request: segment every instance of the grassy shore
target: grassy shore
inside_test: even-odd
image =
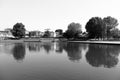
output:
[[[53,42],[54,40],[54,38],[24,38],[20,39],[2,39],[1,38],[0,43],[4,43],[8,42],[13,43],[17,43],[30,42]]]
[[[7,39],[9,40],[0,40],[0,43],[23,43],[25,41],[21,39],[22,40],[13,40]]]
[[[53,42],[53,38],[33,38],[31,39],[30,37],[29,39],[25,39],[13,40],[9,39],[5,40],[0,40],[0,43],[17,43],[30,42]],[[101,41],[95,40],[97,41],[93,40],[95,41],[88,41],[90,40],[86,41],[73,41],[75,40],[71,41],[68,40],[68,41],[65,42],[76,42],[80,43],[93,44],[116,44],[120,45],[120,41]],[[61,42],[63,42],[62,39]]]

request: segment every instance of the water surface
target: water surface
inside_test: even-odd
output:
[[[120,61],[119,63],[120,55],[119,57],[120,50],[120,46],[118,45],[105,45],[91,44],[71,43],[44,43],[30,42],[28,43],[0,43],[0,80],[120,80]]]

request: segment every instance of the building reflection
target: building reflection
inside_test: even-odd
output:
[[[115,64],[116,66],[118,62],[118,58],[120,50],[120,46],[116,45],[102,45],[94,44],[90,44],[89,47],[89,49],[87,53],[86,54],[86,59],[89,64],[95,67],[99,67],[102,66],[107,68],[111,68],[115,66]]]
[[[12,54],[12,50],[14,46],[14,44],[7,44],[9,43],[5,44],[7,43],[3,43],[1,44],[0,45],[0,54],[4,53],[7,54]]]
[[[63,51],[63,46],[66,44],[62,42],[57,42],[55,46],[55,49],[56,53],[62,53]]]
[[[28,45],[27,46],[30,52],[31,51],[36,51],[34,52],[38,51],[39,52],[41,47],[40,43],[30,42],[26,44]]]
[[[12,50],[12,52],[14,59],[18,61],[22,61],[25,57],[25,45],[23,44],[15,44],[15,45]]]
[[[26,44],[28,45],[27,46],[30,52],[31,51],[40,52],[41,49],[43,49],[47,52],[45,53],[48,53],[53,50],[54,50],[54,44],[52,43],[44,43],[34,42],[30,42]]]

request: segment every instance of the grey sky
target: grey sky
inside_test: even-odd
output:
[[[0,30],[2,30],[9,27],[10,28],[12,28],[14,24],[18,22],[22,22],[25,26],[27,30],[39,30],[43,31],[44,29],[49,28],[52,30],[58,29],[60,28],[66,30],[69,23],[70,24],[72,22],[78,22],[82,25],[83,29],[86,23],[91,17],[98,16],[102,17],[102,18],[107,16],[111,16],[116,18],[119,20],[120,17],[119,0],[0,0]]]

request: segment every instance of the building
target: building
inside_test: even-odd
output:
[[[42,37],[43,33],[44,32],[38,31],[29,31],[29,37]]]
[[[62,29],[58,29],[55,31],[56,35],[55,37],[58,37],[56,38],[61,37],[62,37],[63,33],[63,30]]]
[[[10,28],[5,29],[4,31],[0,31],[0,39],[13,38],[15,37],[13,36],[11,30],[13,29]]]
[[[6,37],[13,37],[11,38],[15,37],[13,36],[11,31],[13,30],[11,28],[7,28],[4,30],[7,34],[6,33]]]
[[[47,38],[55,37],[54,36],[54,32],[52,31],[47,30],[45,31],[44,32],[42,37]]]
[[[52,31],[50,31],[50,37],[54,37],[54,32]]]

